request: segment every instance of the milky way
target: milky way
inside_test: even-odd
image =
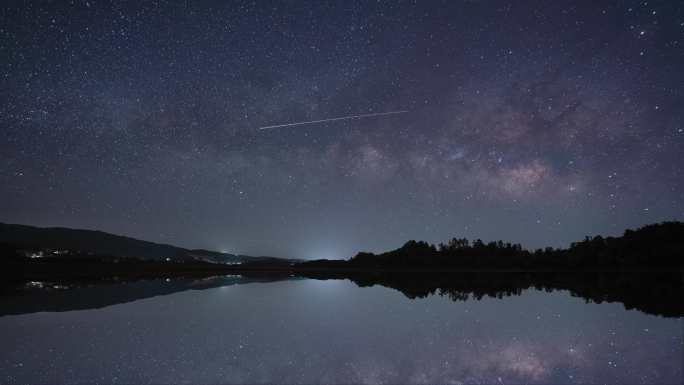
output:
[[[235,252],[307,258],[347,258],[359,250],[379,251],[399,246],[407,239],[444,240],[454,236],[522,242],[525,247],[563,246],[588,234],[619,234],[626,228],[664,220],[684,219],[684,6],[678,2],[584,2],[568,1],[454,2],[252,2],[208,5],[174,2],[3,3],[0,19],[0,221],[97,229],[156,241]],[[254,130],[278,123],[406,110],[410,113],[373,118],[332,121],[290,129]]]

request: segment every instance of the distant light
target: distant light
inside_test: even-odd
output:
[[[170,262],[171,260],[172,259],[168,257],[164,260],[166,260],[166,262]]]

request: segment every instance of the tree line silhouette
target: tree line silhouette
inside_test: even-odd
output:
[[[305,262],[299,266],[309,268],[373,268],[377,269],[396,268],[482,268],[505,269],[576,269],[599,268],[657,268],[684,267],[684,222],[664,222],[645,226],[636,230],[626,230],[621,237],[604,237],[600,236],[588,237],[581,241],[572,243],[569,248],[561,249],[549,247],[532,251],[526,250],[519,244],[500,241],[486,243],[479,239],[472,242],[464,238],[454,238],[447,242],[435,245],[422,241],[410,240],[398,249],[379,254],[361,252],[347,261],[336,261],[320,260]]]

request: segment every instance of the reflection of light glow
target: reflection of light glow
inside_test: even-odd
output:
[[[348,281],[340,280],[308,280],[303,282],[304,285],[309,286],[313,286],[311,290],[313,293],[320,294],[335,292],[335,294],[344,292],[348,289],[350,284]]]

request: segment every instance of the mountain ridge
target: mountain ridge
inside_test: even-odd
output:
[[[99,230],[78,229],[63,227],[40,227],[28,225],[6,223],[0,222],[0,243],[12,245],[18,248],[66,250],[118,257],[131,257],[150,260],[164,260],[168,258],[176,260],[198,260],[216,263],[241,263],[271,260],[288,260],[290,259],[263,256],[250,256],[233,254],[203,249],[190,249],[163,243],[154,242],[123,235],[114,234]]]

